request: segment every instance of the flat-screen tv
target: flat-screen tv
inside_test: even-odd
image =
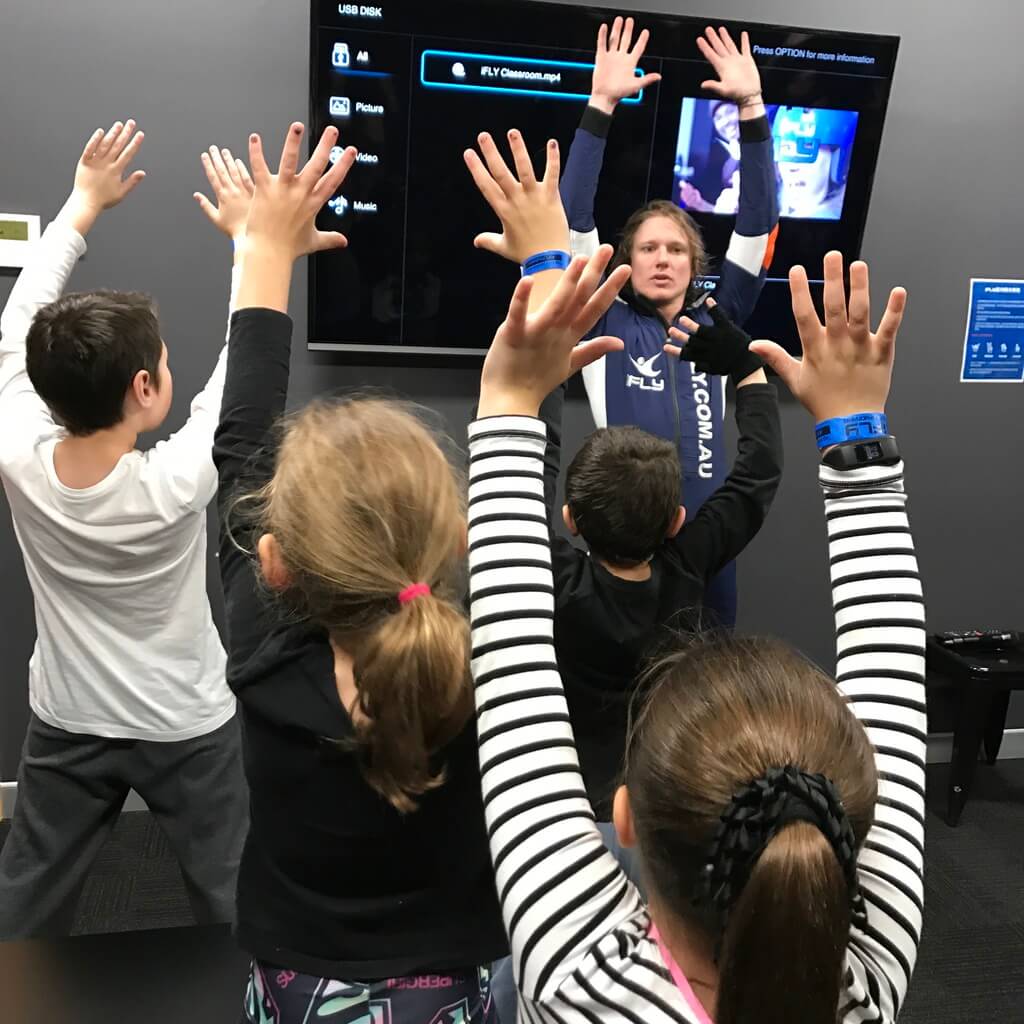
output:
[[[312,0],[310,54],[310,144],[328,124],[338,125],[341,145],[355,144],[361,154],[339,193],[319,215],[319,225],[345,232],[350,246],[309,260],[309,347],[316,349],[390,354],[404,360],[418,356],[479,357],[503,315],[519,269],[471,244],[477,232],[497,229],[496,220],[470,179],[461,155],[484,129],[504,143],[506,129],[518,127],[541,165],[546,138],[558,138],[564,161],[588,97],[598,27],[617,13],[615,9],[520,0],[384,0],[377,4]],[[851,261],[859,254],[898,46],[896,37],[725,21],[735,38],[747,29],[758,64],[774,142],[781,225],[767,284],[748,327],[753,335],[796,345],[786,279],[790,265],[805,263],[813,282],[825,252],[835,247]],[[652,32],[641,70],[661,72],[662,81],[619,107],[611,130],[595,209],[601,239],[613,242],[632,211],[652,198],[670,198],[689,211],[701,227],[710,259],[706,286],[712,288],[734,224],[738,177],[728,141],[735,108],[700,90],[702,80],[715,76],[694,43],[708,19],[633,12],[639,26]]]

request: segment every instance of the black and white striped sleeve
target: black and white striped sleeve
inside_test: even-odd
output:
[[[926,739],[925,676],[925,608],[903,488],[903,464],[844,471],[821,467],[820,479],[824,491],[837,641],[837,681],[851,708],[863,724],[875,748],[879,790],[874,822],[858,859],[859,876],[867,907],[868,928],[851,930],[847,961],[847,990],[842,1008],[843,1024],[895,1021],[902,1005],[917,956],[923,915],[924,800]]]
[[[545,429],[541,421],[526,417],[492,417],[470,425],[469,550],[471,596],[472,656],[484,806],[497,883],[519,991],[532,1003],[546,1003],[599,941],[642,909],[638,894],[602,843],[584,788],[553,644],[554,600],[544,486]]]

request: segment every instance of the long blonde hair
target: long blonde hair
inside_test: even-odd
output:
[[[443,783],[443,768],[436,754],[464,728],[472,711],[468,622],[456,595],[465,542],[465,489],[437,439],[408,405],[376,398],[312,402],[285,425],[273,477],[257,495],[258,531],[273,534],[290,581],[282,596],[292,608],[325,628],[334,642],[351,656],[357,695],[353,721],[368,783],[403,813],[416,809],[416,797]],[[415,583],[428,583],[432,593],[401,604],[398,593]]]

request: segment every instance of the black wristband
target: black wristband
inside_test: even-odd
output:
[[[899,462],[900,456],[896,440],[892,435],[880,437],[840,443],[827,450],[822,458],[822,462],[831,468],[839,470],[847,470],[873,465],[890,466]]]
[[[612,121],[612,115],[598,109],[588,104],[585,108],[579,126],[582,130],[601,138],[607,138]]]

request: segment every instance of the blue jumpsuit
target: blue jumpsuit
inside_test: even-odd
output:
[[[697,373],[691,363],[672,359],[662,351],[668,331],[658,312],[638,296],[624,292],[587,337],[610,335],[623,339],[625,350],[611,353],[582,371],[588,399],[596,426],[635,425],[677,444],[683,472],[683,501],[691,516],[725,479],[728,469],[723,441],[725,400],[724,379]],[[778,211],[772,141],[767,117],[741,122],[740,198],[735,226],[713,297],[731,321],[743,324],[751,313],[763,287],[777,229]],[[594,200],[601,171],[610,117],[588,106],[570,149],[560,188],[569,223],[573,253],[592,253],[599,243],[594,217]],[[705,605],[724,625],[734,626],[736,615],[736,580],[734,562],[718,575],[706,592]],[[712,322],[703,305],[679,311],[700,323]]]

